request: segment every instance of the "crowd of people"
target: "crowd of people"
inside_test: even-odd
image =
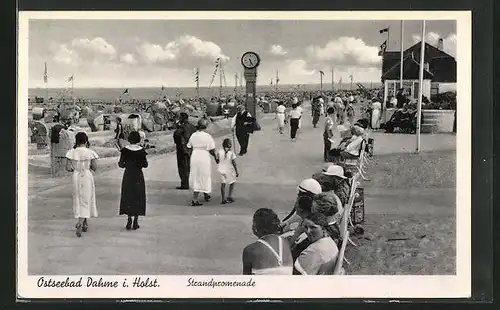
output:
[[[321,96],[313,98],[311,109],[314,128],[318,123],[321,115],[326,111],[323,136],[325,144],[324,159],[326,163],[324,168],[299,184],[297,197],[291,213],[281,221],[273,210],[266,208],[259,209],[254,213],[252,231],[259,239],[245,248],[242,256],[243,274],[285,274],[312,275],[331,274],[337,262],[342,237],[340,233],[339,222],[351,191],[350,174],[342,164],[346,159],[359,157],[361,142],[365,139],[363,122],[359,121],[352,125],[356,101],[353,96],[345,103],[333,96],[325,106],[325,99]],[[173,135],[176,146],[178,170],[181,183],[177,190],[192,190],[191,206],[202,206],[201,197],[206,203],[212,199],[212,160],[217,164],[220,180],[221,204],[234,203],[233,191],[239,173],[232,141],[228,138],[224,139],[221,146],[217,147],[213,138],[206,130],[209,123],[205,118],[199,119],[197,126],[191,125],[187,113],[181,113],[179,126]],[[115,138],[119,140],[120,156],[118,166],[124,169],[119,210],[119,215],[127,215],[126,230],[139,230],[139,217],[146,215],[146,187],[142,169],[148,167],[147,153],[141,142],[143,138],[137,130],[127,134],[128,145],[124,140],[123,129],[118,121]],[[81,237],[89,228],[89,218],[97,216],[93,173],[97,168],[98,154],[89,148],[88,136],[83,132],[78,132],[75,137],[75,146],[65,154],[67,170],[73,173],[73,212],[76,220],[76,236]],[[304,111],[298,98],[294,97],[289,110],[281,100],[275,110],[279,133],[283,134],[285,124],[289,122],[291,139],[295,141]],[[255,128],[256,119],[240,104],[230,124],[237,138],[240,149],[238,155],[243,156],[247,153],[249,135]]]

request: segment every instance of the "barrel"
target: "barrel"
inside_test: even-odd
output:
[[[44,108],[36,107],[32,109],[32,119],[35,120],[41,120],[43,118],[44,114]]]

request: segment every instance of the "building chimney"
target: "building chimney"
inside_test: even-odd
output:
[[[442,51],[443,49],[443,39],[441,38],[439,38],[438,43],[438,49]]]

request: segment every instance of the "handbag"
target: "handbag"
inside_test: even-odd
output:
[[[248,119],[248,123],[249,123],[247,127],[249,133],[252,133],[256,131],[260,131],[261,130],[261,126],[258,123],[257,119],[253,117],[249,117]]]

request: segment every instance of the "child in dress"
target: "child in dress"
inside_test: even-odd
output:
[[[237,156],[231,151],[232,145],[231,141],[228,137],[222,142],[223,149],[218,151],[218,156],[219,160],[218,169],[221,176],[221,190],[222,204],[230,203],[234,202],[232,196],[236,179],[239,175],[237,167],[235,160]],[[229,191],[226,199],[226,185],[229,185]]]

